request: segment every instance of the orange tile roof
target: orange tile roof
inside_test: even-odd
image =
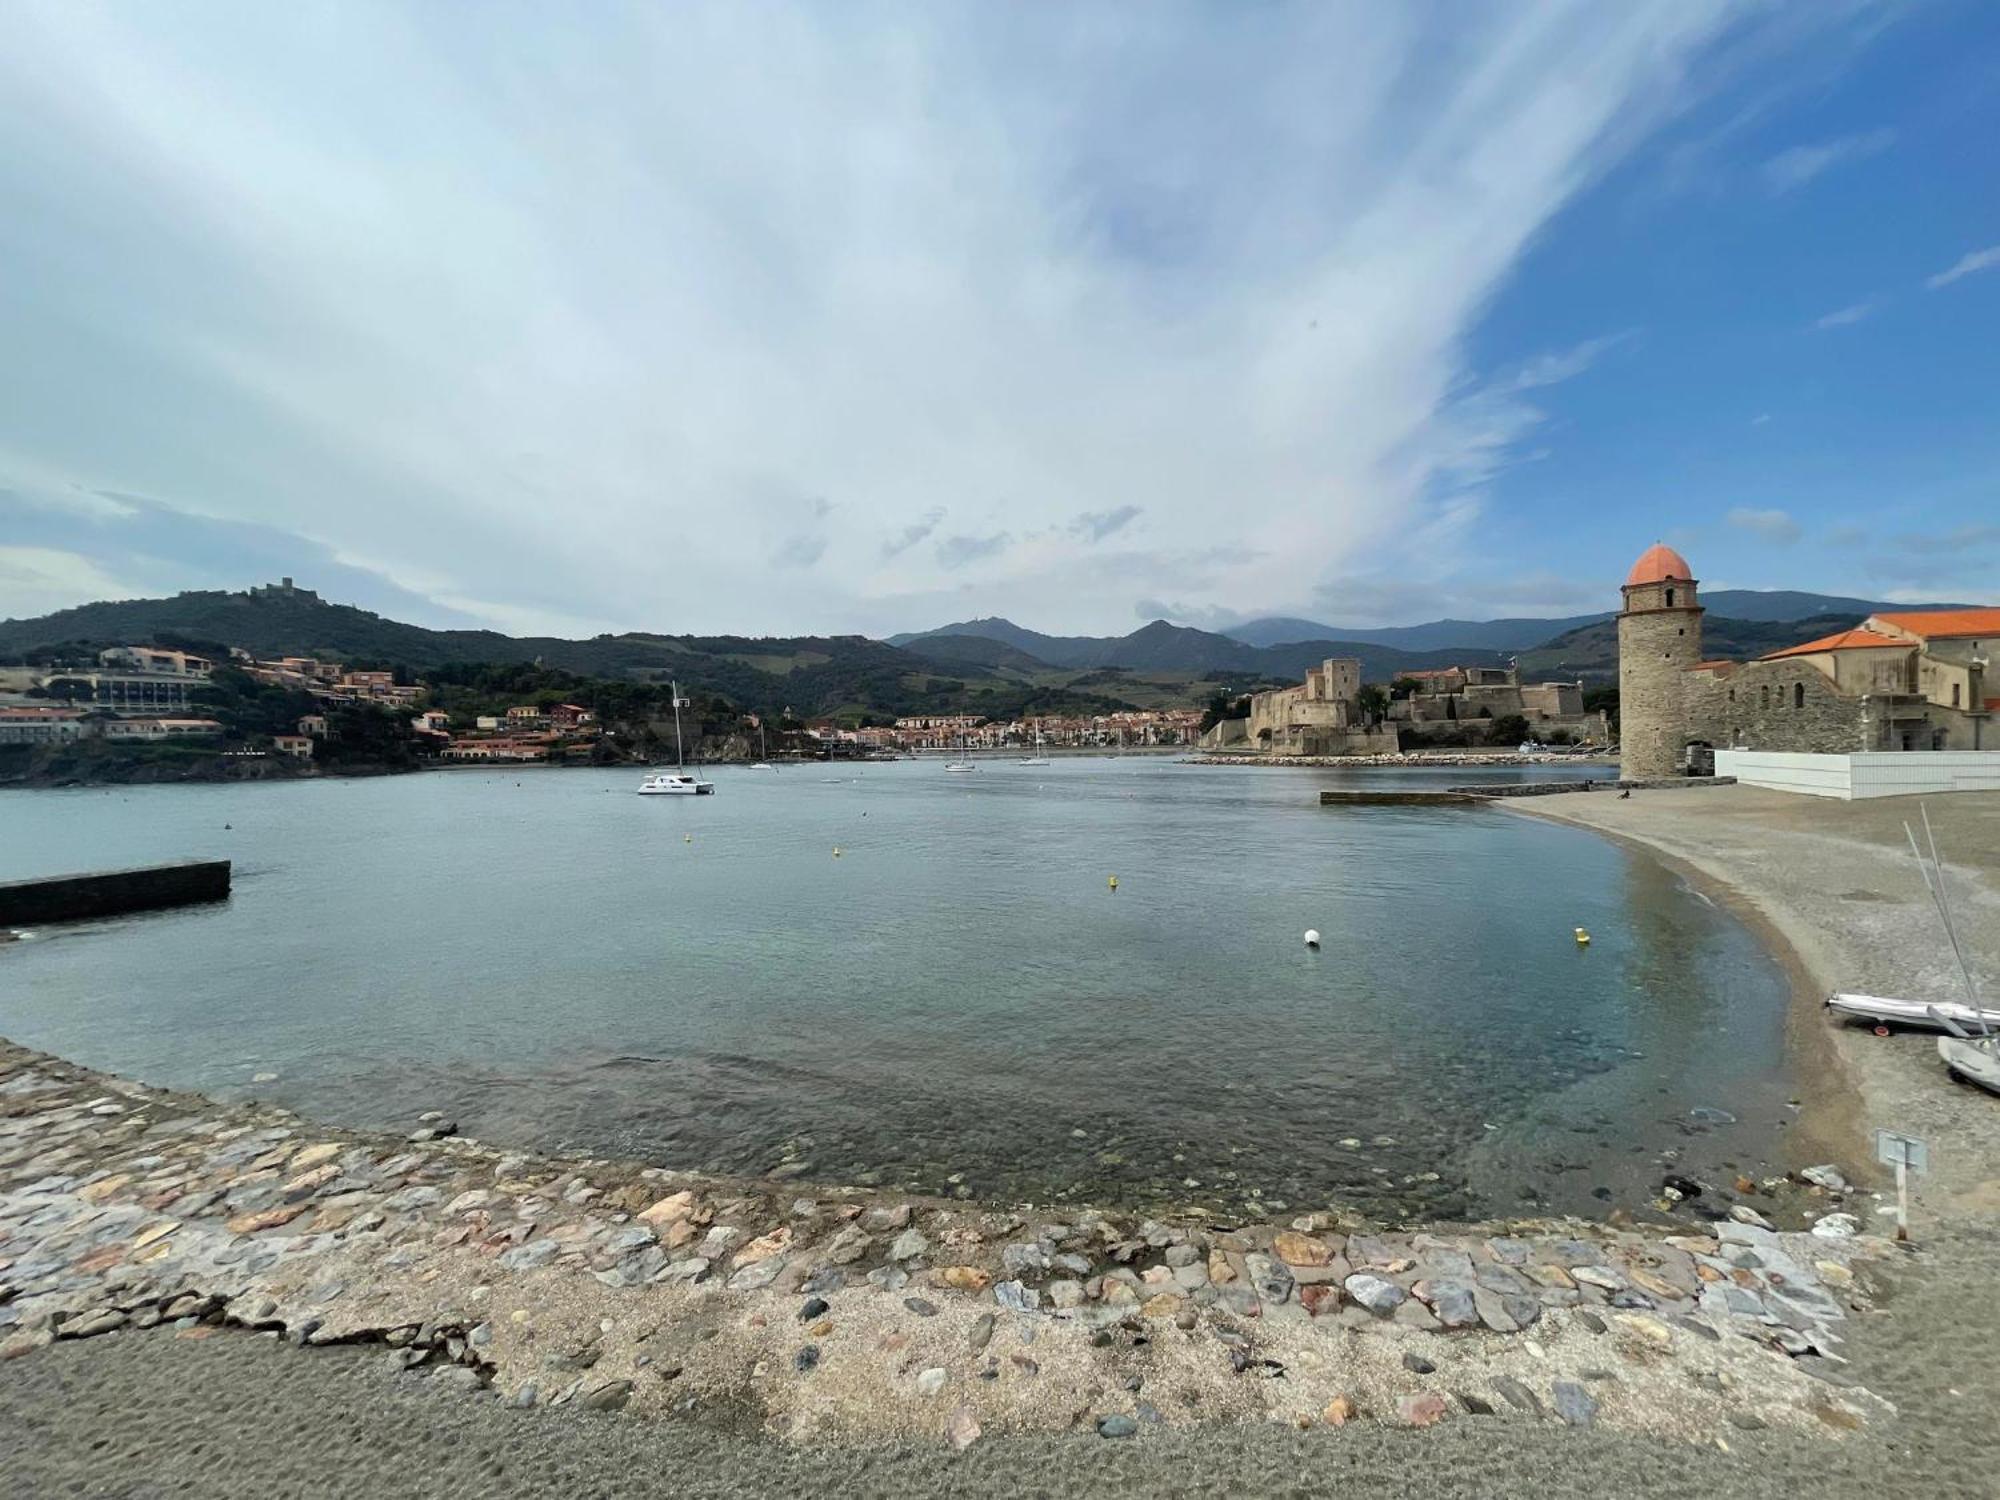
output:
[[[1872,617],[1919,636],[1927,638],[1940,638],[2000,636],[2000,607],[1932,611],[1882,612]]]
[[[1697,663],[1686,670],[1731,670],[1741,663],[1728,659],[1713,659]]]
[[[1640,556],[1633,566],[1626,581],[1626,587],[1670,580],[1691,581],[1693,576],[1687,562],[1678,552],[1662,543],[1656,543]]]
[[[1874,648],[1911,648],[1913,643],[1863,628],[1854,628],[1767,654],[1759,659],[1768,660],[1831,651]]]

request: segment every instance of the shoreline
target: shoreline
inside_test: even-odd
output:
[[[1878,1493],[1982,1470],[1993,1450],[1984,1416],[2000,1393],[2000,1319],[1980,1290],[2000,1268],[2000,1191],[1985,1170],[1995,1101],[1944,1086],[1928,1040],[1840,1032],[1805,1001],[1829,984],[1899,992],[1887,975],[1941,984],[1893,810],[1814,804],[1735,787],[1701,798],[1563,799],[1514,811],[1580,825],[1640,848],[1754,924],[1794,977],[1787,1036],[1826,1055],[1800,1092],[1819,1120],[1848,1100],[1842,1133],[1884,1122],[1931,1138],[1937,1174],[1919,1181],[1914,1251],[1887,1243],[1879,1193],[1799,1200],[1859,1216],[1855,1237],[1542,1220],[1383,1233],[1341,1214],[1229,1226],[1130,1213],[944,1202],[799,1180],[740,1180],[311,1126],[279,1109],[149,1089],[0,1043],[0,1395],[43,1390],[58,1413],[74,1371],[172,1368],[200,1355],[209,1380],[256,1379],[246,1339],[328,1347],[274,1353],[310,1387],[357,1360],[396,1370],[394,1392],[458,1389],[503,1433],[575,1431],[571,1414],[626,1409],[637,1445],[698,1429],[757,1450],[934,1454],[955,1465],[988,1453],[1099,1453],[1101,1439],[1138,1435],[1131,1461],[1149,1466],[1303,1437],[1317,1465],[1393,1443],[1389,1474],[1469,1443],[1502,1469],[1477,1492],[1504,1491],[1517,1461],[1548,1465],[1551,1493],[1573,1493],[1572,1458],[1618,1451],[1720,1487]],[[1989,967],[2000,933],[1998,797],[1954,800],[1958,845],[1994,851],[1949,870]],[[1855,1176],[1858,1155],[1825,1155]]]
[[[1789,999],[1785,1020],[1786,1045],[1800,1086],[1798,1129],[1785,1133],[1780,1154],[1790,1171],[1826,1159],[1851,1163],[1857,1180],[1876,1182],[1882,1177],[1871,1156],[1860,1103],[1810,1071],[1815,1063],[1836,1068],[1850,1091],[1858,1083],[1851,1060],[1841,1053],[1823,1010],[1823,998],[1841,987],[1836,974],[1823,957],[1816,965],[1795,940],[1799,928],[1787,913],[1771,911],[1726,868],[1664,846],[1655,840],[1550,806],[1546,800],[1494,799],[1493,806],[1522,815],[1582,828],[1667,868],[1705,898],[1726,910],[1749,930],[1786,976]]]
[[[227,1330],[267,1331],[298,1345],[380,1348],[396,1368],[531,1407],[570,1405],[673,1417],[692,1404],[790,1444],[910,1438],[965,1446],[981,1431],[1021,1434],[1254,1424],[1427,1426],[1500,1412],[1690,1442],[1724,1429],[1848,1432],[1886,1421],[1893,1408],[1838,1371],[1839,1350],[1894,1250],[1879,1235],[1778,1233],[1741,1222],[1674,1228],[1539,1219],[1386,1233],[1338,1213],[1230,1226],[1120,1212],[962,1204],[797,1180],[711,1178],[626,1162],[502,1152],[434,1122],[409,1138],[316,1128],[280,1109],[146,1087],[0,1042],[0,1368],[78,1338],[205,1337]],[[1144,1397],[1125,1369],[1137,1359],[1149,1369]],[[1830,1210],[1847,1199],[1812,1188],[1810,1201]]]

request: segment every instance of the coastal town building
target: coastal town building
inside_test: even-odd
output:
[[[281,734],[273,737],[273,747],[278,753],[298,758],[307,759],[313,758],[315,751],[315,741],[311,736],[302,734]]]
[[[0,744],[44,744],[69,742],[87,736],[89,728],[83,710],[38,706],[0,707]]]
[[[550,735],[527,737],[505,736],[477,739],[455,738],[440,753],[444,760],[458,762],[536,762],[549,760],[556,749],[557,737]]]
[[[1720,749],[1827,754],[1994,749],[1992,723],[2000,704],[1987,682],[1991,650],[2000,639],[2000,608],[1881,612],[1845,630],[1743,662],[1703,658],[1697,583],[1684,557],[1658,544],[1637,560],[1623,588],[1624,607],[1618,615],[1622,775],[1629,780],[1683,775],[1695,754]]]
[[[225,727],[218,721],[202,718],[159,717],[155,718],[129,717],[104,721],[99,730],[105,739],[146,741],[179,738],[212,738],[221,736]]]
[[[52,682],[82,683],[89,686],[88,702],[114,713],[157,713],[187,710],[193,693],[208,680],[214,664],[207,658],[181,651],[135,646],[120,646],[99,651],[93,666],[55,666],[42,673],[38,685],[45,687]]]

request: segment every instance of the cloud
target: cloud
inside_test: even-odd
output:
[[[793,536],[781,542],[772,555],[772,565],[783,568],[807,568],[818,562],[826,552],[828,540],[823,534]]]
[[[1802,528],[1789,513],[1781,509],[1765,509],[1738,507],[1729,511],[1725,518],[1729,525],[1756,535],[1767,541],[1788,546],[1798,541],[1803,534]]]
[[[1140,506],[1128,504],[1107,510],[1084,512],[1075,517],[1068,528],[1071,534],[1083,537],[1090,542],[1098,542],[1127,526],[1143,512]]]
[[[1548,448],[1562,428],[1553,384],[1611,356],[1591,342],[1546,354],[1478,342],[1489,311],[1576,202],[1746,55],[1771,76],[1806,23],[1713,0],[1559,0],[1541,7],[902,6],[501,7],[472,28],[450,7],[194,8],[15,0],[0,53],[0,220],[9,226],[0,316],[17,380],[0,406],[0,487],[148,495],[185,522],[159,530],[160,551],[96,566],[123,583],[234,572],[188,549],[209,524],[298,542],[318,587],[419,599],[410,614],[667,630],[887,630],[970,613],[1020,614],[1059,629],[1109,629],[1139,595],[1258,613],[1419,546],[1473,549],[1492,477]],[[1073,524],[1144,493],[1144,551]],[[1238,552],[1201,564],[1221,516]],[[973,518],[942,540],[937,496]],[[810,496],[833,496],[839,514],[799,523]]]
[[[84,556],[51,548],[0,545],[0,601],[5,601],[6,619],[31,618],[73,605],[79,601],[141,597],[144,591],[115,579]]]
[[[1938,533],[1904,532],[1892,538],[1892,544],[1904,551],[1929,556],[1988,552],[2000,547],[2000,525],[1984,523],[1970,523]]]
[[[1885,152],[1896,140],[1895,131],[1885,128],[1862,133],[1851,134],[1821,142],[1791,147],[1774,155],[1763,164],[1762,170],[1767,186],[1775,193],[1787,193],[1803,186],[1837,165],[1866,159]]]
[[[1772,421],[1772,417],[1770,413],[1760,413],[1752,418],[1749,425],[1756,427],[1767,425]]]
[[[1965,254],[1949,268],[1928,278],[1926,284],[1929,289],[1935,290],[1951,284],[1962,278],[2000,265],[2000,244]]]
[[[941,540],[935,550],[939,564],[948,569],[960,568],[972,562],[995,556],[1006,548],[1011,539],[1010,534],[1004,531],[985,536],[955,535]]]
[[[892,559],[928,538],[945,517],[946,511],[940,507],[926,512],[922,519],[905,527],[882,544],[881,554],[884,559]]]
[[[1811,326],[1814,330],[1827,330],[1859,323],[1873,314],[1879,305],[1875,300],[1866,300],[1831,311],[1815,320]]]

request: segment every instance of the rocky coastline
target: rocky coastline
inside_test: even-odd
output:
[[[1747,1203],[1720,1223],[1685,1230],[1548,1220],[1389,1233],[1337,1214],[1231,1226],[1087,1211],[967,1206],[794,1181],[706,1179],[631,1163],[501,1153],[429,1119],[408,1138],[316,1130],[283,1111],[145,1087],[0,1044],[0,1361],[36,1358],[53,1343],[102,1336],[201,1339],[249,1331],[305,1346],[368,1345],[398,1371],[521,1406],[560,1406],[707,1422],[797,1443],[899,1436],[965,1448],[986,1433],[1085,1431],[1113,1440],[1154,1428],[1226,1423],[1430,1425],[1496,1418],[1621,1429],[1698,1442],[1773,1427],[1840,1435],[1890,1418],[1892,1408],[1848,1375],[1841,1347],[1880,1267],[1908,1257],[1847,1213],[1852,1190],[1836,1175],[1799,1188],[1792,1207],[1818,1213],[1814,1231],[1776,1232]]]

